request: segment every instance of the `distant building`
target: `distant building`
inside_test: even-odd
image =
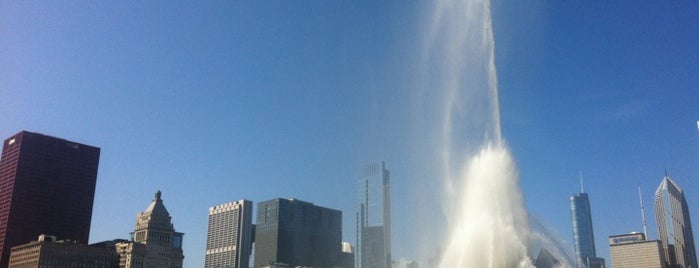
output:
[[[392,259],[391,252],[391,224],[390,201],[390,173],[386,168],[385,162],[366,165],[364,169],[360,184],[360,193],[361,197],[357,215],[357,246],[358,248],[356,256],[358,268],[390,268]]]
[[[582,192],[574,195],[569,198],[572,223],[573,230],[574,246],[576,257],[576,264],[578,268],[600,268],[604,267],[604,259],[597,257],[594,241],[594,236],[590,203],[587,193]]]
[[[354,256],[354,250],[352,246],[349,242],[342,242],[342,249],[340,259],[340,267],[343,268],[353,268],[355,267]]]
[[[669,267],[686,268],[690,267],[694,268],[698,267],[692,230],[688,206],[682,190],[670,177],[666,175],[657,189],[654,202],[659,236],[662,243],[666,261]]]
[[[534,265],[534,267],[539,268],[556,268],[561,266],[561,264],[559,260],[552,254],[547,250],[545,248],[541,248],[538,255],[537,256]]]
[[[182,268],[184,256],[182,251],[183,233],[176,232],[172,223],[170,215],[163,204],[161,197],[161,192],[157,191],[154,198],[151,203],[145,211],[140,213],[137,217],[136,229],[132,234],[132,241],[117,243],[116,249],[120,256],[120,268],[148,268],[153,267],[178,268]]]
[[[209,213],[205,263],[205,268],[249,268],[253,231],[252,222],[253,213],[252,215],[253,206],[252,202],[247,200],[241,200],[234,202],[226,203],[209,208]]]
[[[396,260],[392,261],[392,268],[419,268],[418,264],[416,261],[404,259],[398,259],[400,260]]]
[[[146,253],[146,246],[140,243],[136,243],[132,241],[123,241],[115,244],[115,250],[120,257],[119,262],[119,268],[144,268],[144,265]]]
[[[342,215],[341,211],[317,206],[312,203],[294,199],[274,199],[258,203],[255,238],[255,254],[254,267],[303,267],[326,268],[339,266],[340,261],[341,245]]]
[[[118,268],[119,258],[113,247],[96,246],[77,243],[73,241],[58,240],[52,236],[40,235],[38,240],[16,246],[12,248],[9,262],[9,268],[33,268],[56,267],[79,267],[102,268]]]
[[[664,253],[660,241],[656,240],[648,241],[643,233],[630,233],[632,234],[617,235],[609,237],[611,264],[612,268],[667,268],[665,261]]]
[[[100,152],[100,148],[94,147],[40,134],[23,131],[4,140],[0,165],[0,268],[8,268],[11,247],[31,242],[41,234],[51,234],[62,240],[69,240],[84,244],[88,244]]]

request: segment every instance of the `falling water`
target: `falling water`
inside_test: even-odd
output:
[[[449,229],[441,255],[439,267],[449,268],[458,267],[534,267],[533,255],[543,246],[559,259],[561,267],[570,267],[568,259],[548,236],[530,228],[529,219],[519,185],[519,177],[515,162],[502,137],[499,110],[497,77],[495,65],[494,42],[489,0],[437,0],[428,21],[424,57],[430,93],[436,96],[438,105],[443,108],[438,115],[442,119],[440,132],[441,156],[445,177],[444,203]]]

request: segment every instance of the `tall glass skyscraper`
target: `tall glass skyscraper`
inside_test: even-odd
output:
[[[254,267],[258,268],[265,267],[317,267],[321,268],[338,267],[340,263],[342,240],[342,211],[318,206],[312,203],[294,199],[284,199],[278,198],[257,203],[257,217],[255,231],[255,242]]]
[[[665,256],[668,267],[687,268],[697,268],[697,261],[690,219],[689,210],[682,190],[671,178],[666,175],[657,189],[655,195],[654,203],[659,236],[665,252]]]
[[[574,245],[578,268],[583,268],[585,267],[592,268],[604,267],[604,259],[598,257],[597,259],[594,241],[594,237],[590,204],[587,193],[582,192],[569,197],[572,223],[574,240]]]
[[[391,232],[390,209],[390,173],[386,168],[385,162],[371,164],[366,165],[360,183],[360,199],[359,210],[357,213],[357,242],[358,250],[355,256],[358,268],[391,268]]]
[[[248,268],[252,246],[253,233],[252,216],[253,205],[251,201],[245,200],[226,203],[209,208],[209,215],[205,261],[205,268]]]

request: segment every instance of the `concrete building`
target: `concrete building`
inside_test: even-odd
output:
[[[157,191],[153,200],[146,210],[137,216],[136,228],[132,235],[132,240],[128,242],[116,243],[116,250],[120,256],[120,268],[182,268],[184,256],[182,251],[183,233],[176,232],[169,213],[163,204],[161,197],[161,192]]]
[[[226,203],[209,208],[208,228],[207,235],[205,262],[205,268],[249,268],[253,231],[252,221],[253,213],[252,215],[253,206],[252,202],[247,200],[241,200],[239,201]]]
[[[119,258],[113,247],[107,247],[99,245],[90,245],[90,246],[72,241],[58,240],[53,236],[40,235],[38,240],[12,247],[9,263],[9,268],[33,268],[56,267],[79,267],[102,268],[118,268]]]
[[[611,264],[612,268],[667,268],[663,250],[661,243],[657,240],[648,241],[643,233],[630,233],[632,234],[617,235],[609,237]]]
[[[357,247],[356,262],[358,268],[390,268],[392,263],[391,248],[390,178],[390,173],[386,168],[385,162],[366,165],[364,168],[362,177],[360,181],[360,195],[361,197],[357,214]]]
[[[342,211],[317,206],[312,203],[294,199],[282,199],[278,198],[258,203],[255,237],[254,267],[306,267],[323,268],[338,267],[340,263],[342,223]]]
[[[599,268],[604,267],[604,259],[597,257],[594,240],[594,236],[590,203],[588,195],[581,188],[581,192],[570,197],[569,200],[572,225],[574,242],[574,246],[576,258],[576,266],[579,268]]]
[[[658,228],[658,232],[663,248],[668,267],[687,268],[698,268],[694,240],[688,206],[683,191],[669,176],[665,175],[655,194],[654,204],[656,215],[656,221]]]
[[[84,244],[88,244],[100,152],[100,148],[94,147],[40,134],[23,131],[10,137],[4,141],[0,163],[0,268],[8,267],[11,247],[31,242],[41,234],[51,234],[62,240],[69,240]]]

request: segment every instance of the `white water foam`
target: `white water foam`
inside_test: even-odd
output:
[[[516,164],[502,137],[498,96],[497,74],[495,64],[495,46],[489,0],[442,0],[436,2],[428,21],[429,25],[425,45],[424,64],[431,67],[427,80],[432,94],[442,98],[441,151],[445,180],[444,198],[443,203],[448,224],[447,240],[440,255],[439,267],[448,268],[460,267],[493,268],[534,267],[534,257],[541,248],[545,248],[558,260],[557,267],[571,267],[569,253],[565,253],[560,244],[542,230],[530,227],[529,217],[519,185],[519,176]]]

